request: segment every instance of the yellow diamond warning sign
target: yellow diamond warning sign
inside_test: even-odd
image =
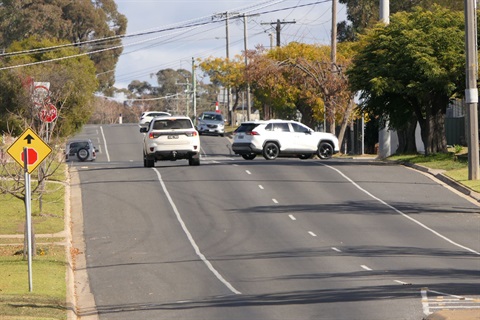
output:
[[[49,145],[44,142],[32,129],[28,128],[22,134],[7,150],[7,152],[20,166],[24,167],[24,148],[27,148],[27,170],[29,174],[38,167],[37,166],[52,152],[52,150]]]

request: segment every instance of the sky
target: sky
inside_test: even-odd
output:
[[[115,74],[117,88],[125,88],[134,80],[146,81],[157,86],[155,74],[160,70],[170,68],[192,70],[192,58],[225,57],[227,45],[225,15],[229,12],[229,53],[230,59],[244,51],[244,30],[243,15],[247,15],[247,49],[252,50],[259,45],[269,48],[271,44],[276,45],[275,25],[278,19],[281,23],[281,46],[293,41],[308,43],[329,45],[331,41],[332,7],[332,0],[116,0],[118,11],[128,18],[127,35],[123,40],[124,50],[118,61]],[[337,23],[346,19],[346,7],[337,3]]]

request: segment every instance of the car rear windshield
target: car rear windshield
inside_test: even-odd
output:
[[[242,125],[235,130],[236,133],[243,132],[250,132],[259,125],[255,123],[248,123],[244,124],[240,124]]]
[[[153,129],[156,130],[177,129],[189,129],[193,128],[191,121],[188,119],[164,119],[160,120],[156,120],[153,125]]]

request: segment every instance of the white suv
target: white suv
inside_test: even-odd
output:
[[[139,126],[143,126],[148,127],[148,126],[150,122],[154,117],[163,116],[170,116],[171,114],[167,112],[157,111],[145,111],[147,112],[143,112],[141,116],[140,115]]]
[[[317,132],[299,122],[288,120],[267,120],[265,121],[250,121],[242,123],[235,131],[233,140],[232,149],[235,153],[240,155],[247,160],[253,160],[257,155],[261,155],[268,160],[273,160],[280,156],[293,156],[302,159],[306,159],[310,158],[314,155],[318,155],[321,159],[329,159],[334,154],[339,152],[339,146],[337,137],[331,133]]]
[[[143,145],[143,151],[144,167],[154,167],[155,162],[161,160],[169,160],[174,161],[178,159],[188,159],[189,165],[200,166],[200,140],[199,135],[194,126],[190,118],[183,116],[163,116],[152,119],[148,127],[141,127],[140,132],[145,133]]]

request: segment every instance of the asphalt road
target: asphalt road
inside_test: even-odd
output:
[[[278,159],[270,162],[259,157],[249,162],[231,154],[228,138],[202,136],[202,163],[200,167],[189,166],[186,160],[157,162],[154,168],[143,168],[141,137],[137,125],[87,126],[78,137],[90,137],[100,149],[97,161],[71,164],[79,173],[82,198],[87,271],[99,319],[230,319],[345,319],[366,320],[407,319],[418,320],[435,311],[447,308],[480,308],[480,207],[423,174],[403,166],[371,161]]]

